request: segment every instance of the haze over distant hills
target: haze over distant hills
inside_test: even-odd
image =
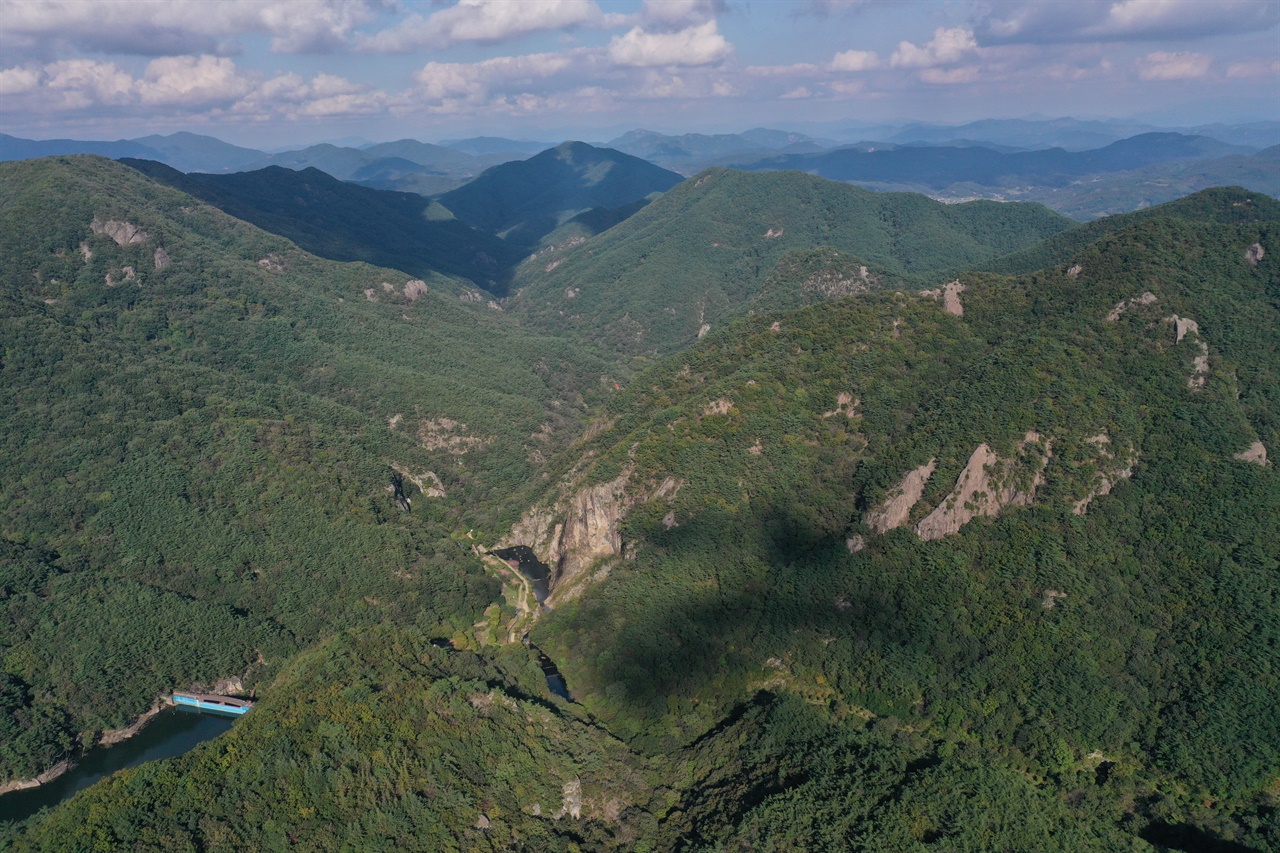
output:
[[[1231,183],[1270,193],[1280,192],[1280,171],[1263,149],[1280,144],[1280,121],[1160,129],[1133,122],[1056,120],[986,120],[962,125],[850,126],[820,137],[766,127],[733,134],[667,134],[637,129],[601,144],[688,176],[712,165],[749,169],[796,169],[881,190],[923,192],[948,202],[975,198],[1039,201],[1070,216],[1085,219],[1167,201],[1206,187]],[[351,147],[326,143],[270,154],[227,144],[208,136],[183,133],[112,142],[34,141],[0,135],[0,160],[80,152],[159,161],[184,172],[224,173],[278,166],[298,170],[317,168],[338,179],[369,187],[435,196],[458,189],[494,165],[526,159],[552,146],[541,142],[490,137],[448,140],[437,145],[410,139]],[[536,229],[547,234],[550,221]]]

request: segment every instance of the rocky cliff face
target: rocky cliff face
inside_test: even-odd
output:
[[[1255,440],[1245,451],[1235,454],[1233,458],[1240,461],[1250,462],[1264,467],[1268,464],[1268,460],[1266,448],[1260,440]]]
[[[883,533],[906,524],[910,511],[920,499],[925,486],[936,467],[936,459],[931,459],[929,462],[907,473],[896,487],[890,491],[888,496],[882,505],[866,514],[865,523],[877,533]]]
[[[96,234],[108,236],[121,246],[144,243],[148,240],[148,234],[139,227],[126,221],[114,220],[102,221],[96,217],[90,224],[91,231]]]
[[[601,484],[570,491],[550,506],[536,506],[527,511],[496,548],[527,546],[551,571],[549,606],[574,598],[595,575],[589,571],[604,559],[621,557],[625,551],[618,525],[633,501],[627,494],[627,486],[632,473],[629,468],[614,480]]]
[[[917,534],[925,541],[941,538],[957,532],[972,519],[981,516],[995,516],[1006,506],[1028,505],[1032,502],[1036,490],[1043,481],[1043,472],[1050,458],[1051,442],[1033,431],[1028,431],[1013,458],[1003,459],[998,456],[984,442],[975,449],[950,495],[915,527]]]

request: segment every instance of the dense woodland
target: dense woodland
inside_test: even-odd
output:
[[[0,779],[27,778],[144,710],[161,693],[240,674],[263,698],[231,731],[179,758],[130,769],[0,835],[14,849],[1228,850],[1280,850],[1280,480],[1273,465],[1238,457],[1255,443],[1280,453],[1280,245],[1280,202],[1232,188],[1080,227],[1034,205],[943,205],[908,195],[881,196],[802,175],[706,172],[584,243],[552,237],[518,273],[524,290],[500,306],[462,300],[474,289],[440,272],[407,289],[407,273],[320,259],[121,164],[73,156],[0,166],[0,466]],[[526,509],[623,478],[622,552],[534,620],[478,547],[499,542]],[[926,542],[912,528],[943,503],[978,445],[1019,463],[1006,486],[1035,496]],[[869,520],[909,470],[934,465],[903,526],[880,533]],[[531,650],[499,628],[516,618],[565,675],[574,701],[552,696]],[[941,285],[953,278],[964,313],[947,312]]]

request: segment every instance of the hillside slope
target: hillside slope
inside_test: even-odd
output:
[[[304,250],[335,261],[358,261],[394,268],[421,279],[436,273],[461,277],[490,292],[504,291],[509,269],[521,255],[499,239],[456,220],[444,210],[416,193],[377,190],[342,181],[312,166],[299,171],[276,166],[229,175],[183,174],[154,162],[128,159],[122,161],[153,179],[195,196],[235,217],[291,240]]]
[[[948,276],[1071,227],[1072,222],[1037,205],[973,204],[946,206],[919,195],[876,193],[795,172],[757,173],[713,169],[691,178],[633,216],[589,241],[567,240],[537,254],[520,268],[517,283],[523,285],[509,307],[542,330],[568,331],[624,353],[667,352],[696,340],[701,333],[750,306],[784,257],[824,246],[851,258],[869,271],[848,284],[847,292],[873,285],[878,278],[932,287],[943,284]]]
[[[543,459],[577,432],[583,391],[599,380],[600,363],[564,344],[519,333],[501,314],[390,270],[322,260],[116,162],[81,155],[0,166],[0,468],[0,534],[6,541],[0,638],[6,706],[15,696],[23,716],[49,721],[19,752],[0,751],[0,779],[34,775],[77,734],[122,725],[164,691],[246,672],[259,678],[291,651],[336,628],[378,622],[469,625],[499,594],[476,558],[450,538],[503,517],[502,501],[534,479]]]
[[[574,469],[497,544],[530,546],[552,572],[551,606],[532,635],[560,664],[581,703],[634,743],[659,751],[703,737],[734,704],[762,691],[790,691],[848,715],[930,739],[942,757],[964,744],[987,747],[1068,802],[1090,801],[1150,839],[1178,839],[1182,822],[1199,827],[1176,849],[1201,849],[1214,838],[1249,838],[1263,850],[1278,844],[1275,795],[1280,739],[1273,712],[1280,660],[1280,478],[1272,461],[1280,434],[1280,267],[1268,250],[1280,229],[1272,207],[1247,208],[1248,193],[1221,191],[1187,201],[1182,216],[1150,216],[1082,247],[1063,265],[1017,279],[967,274],[947,293],[871,294],[804,310],[738,320],[641,376],[609,406]],[[842,783],[833,779],[788,802],[803,813]],[[791,828],[782,805],[769,819],[775,833]]]

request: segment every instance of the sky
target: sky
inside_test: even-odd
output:
[[[185,130],[255,147],[347,139],[435,141],[483,134],[550,141],[568,138],[603,139],[637,127],[667,132],[734,132],[756,127],[817,130],[912,121],[957,124],[982,118],[1057,117],[1136,119],[1165,127],[1280,118],[1280,0],[595,0],[0,0],[0,132],[32,138],[120,139]]]

